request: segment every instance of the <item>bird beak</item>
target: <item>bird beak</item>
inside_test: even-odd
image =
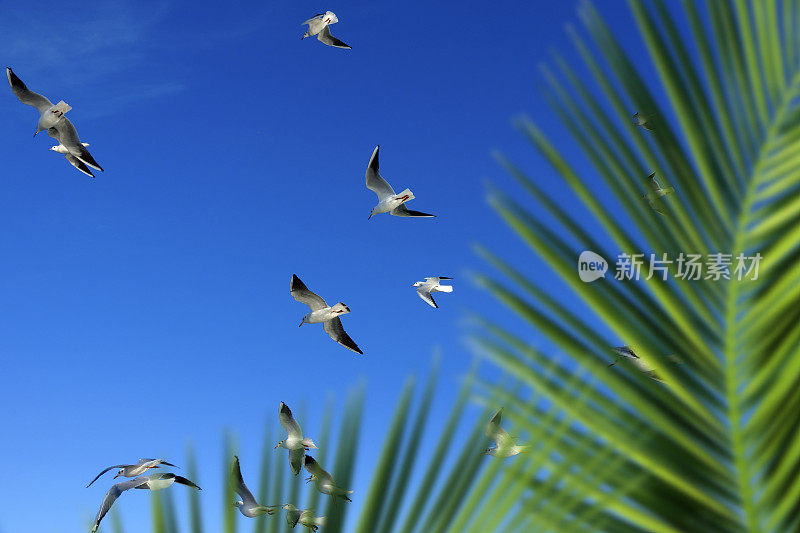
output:
[[[116,474],[118,475],[115,475],[113,479],[115,479],[120,476],[120,474]]]
[[[273,448],[276,449],[281,446],[279,445],[277,445]]]
[[[37,130],[33,135],[33,137],[36,137],[39,132]]]
[[[617,361],[615,361],[611,363],[607,366],[610,367],[615,365]]]
[[[373,215],[372,213],[371,213],[368,218],[369,221]]]

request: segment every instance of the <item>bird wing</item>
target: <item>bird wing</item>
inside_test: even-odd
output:
[[[107,468],[101,471],[87,486],[87,488],[91,486],[98,479],[104,474],[109,471],[115,469],[124,468],[132,465],[115,465]]]
[[[103,170],[91,155],[87,149],[80,141],[76,128],[66,116],[62,117],[53,128],[57,136],[51,135],[58,139],[61,144],[73,155],[87,165],[101,171]]]
[[[294,475],[298,475],[303,465],[303,461],[305,454],[305,450],[302,446],[301,448],[289,450],[289,460],[291,469]]]
[[[359,354],[363,354],[363,353],[349,335],[345,332],[340,319],[338,316],[330,320],[324,322],[323,325],[324,329],[333,340],[350,350]]]
[[[379,201],[383,201],[386,197],[394,196],[395,192],[385,179],[379,174],[379,144],[374,150],[372,155],[369,161],[365,176],[367,188],[375,192],[378,197]]]
[[[44,96],[29,90],[25,84],[21,80],[10,68],[7,68],[7,77],[13,92],[22,103],[33,106],[41,113],[53,106],[52,102]]]
[[[352,47],[335,37],[331,35],[330,29],[327,24],[317,35],[318,40],[327,45],[339,48],[348,49],[352,49]]]
[[[298,522],[301,515],[301,510],[287,510],[286,520],[288,524],[291,528],[294,528]]]
[[[435,215],[413,210],[409,210],[405,205],[405,203],[403,203],[391,210],[390,213],[391,215],[403,217],[435,217]]]
[[[304,461],[304,465],[308,472],[317,478],[318,482],[324,479],[332,482],[332,476],[319,465],[313,457],[309,455],[305,455]]]
[[[80,160],[68,152],[65,156],[66,159],[70,164],[83,173],[93,178],[96,177],[92,173],[90,169]]]
[[[296,301],[303,303],[309,306],[313,312],[327,307],[328,306],[324,299],[315,293],[309,290],[305,284],[295,275],[293,275],[290,284],[290,293]]]
[[[193,482],[184,477],[172,474],[165,474],[174,476],[175,483],[181,484],[187,486],[194,488],[198,490],[203,490]]]
[[[318,18],[323,16],[325,14],[318,14],[313,17],[303,22],[301,25],[308,25],[313,21]]]
[[[279,418],[281,426],[287,431],[287,435],[290,437],[302,438],[302,431],[299,425],[295,419],[289,407],[285,403],[281,402],[279,409]]]
[[[231,470],[230,479],[233,490],[239,495],[246,506],[255,506],[259,505],[251,492],[245,485],[241,472],[238,456],[235,456]]]
[[[502,414],[503,408],[501,407],[491,418],[485,429],[485,435],[490,438],[493,439],[498,447],[506,443],[510,440],[512,440],[509,434],[500,426],[502,419]]]
[[[150,480],[147,476],[143,476],[131,480],[113,485],[106,494],[96,516],[94,525],[91,531],[96,532],[101,521],[110,509],[118,497],[125,491],[139,486],[145,484]]]
[[[430,285],[426,284],[417,288],[417,292],[420,298],[427,303],[433,307],[438,309],[438,306],[432,296],[430,290],[431,289]]]
[[[657,179],[655,178],[656,172],[652,172],[647,178],[649,186],[655,191],[659,190],[661,188],[659,183]]]

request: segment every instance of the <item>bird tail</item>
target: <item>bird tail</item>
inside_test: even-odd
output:
[[[350,310],[344,303],[340,302],[331,307],[332,311],[342,314],[348,313],[351,311]]]
[[[325,526],[326,522],[326,517],[324,516],[322,517],[318,517],[314,519],[315,525],[322,527]]]
[[[415,197],[411,190],[408,188],[395,196],[399,198],[404,196],[408,196],[408,198],[403,202],[413,200]]]
[[[520,453],[524,453],[528,452],[531,446],[529,445],[522,445],[516,447],[518,452]]]
[[[453,286],[441,285],[435,288],[437,292],[444,292],[449,293],[453,292]]]
[[[59,103],[54,106],[56,110],[63,114],[65,114],[72,109],[69,105],[62,100]]]
[[[311,438],[306,437],[302,440],[302,444],[307,447],[313,449],[317,449],[317,447]]]

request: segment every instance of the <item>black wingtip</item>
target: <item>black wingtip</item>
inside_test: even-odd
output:
[[[304,457],[304,463],[306,466],[315,464],[316,463],[315,459],[311,456],[307,454]]]

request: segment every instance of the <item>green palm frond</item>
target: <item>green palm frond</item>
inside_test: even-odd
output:
[[[532,432],[554,425],[553,411],[571,421],[561,432],[551,427],[544,435],[555,440],[542,468],[554,478],[540,472],[527,479],[530,530],[780,532],[797,530],[800,504],[800,327],[800,269],[793,267],[800,257],[800,76],[796,1],[628,1],[651,65],[637,65],[589,1],[579,4],[582,29],[567,29],[581,63],[571,64],[557,53],[543,70],[549,103],[576,143],[567,157],[532,120],[519,120],[520,129],[574,199],[571,206],[556,202],[548,174],[531,176],[501,155],[498,161],[528,194],[528,200],[492,190],[490,204],[546,267],[548,279],[559,279],[569,298],[532,279],[534,269],[514,265],[484,247],[478,251],[500,274],[478,276],[479,283],[547,340],[548,350],[531,346],[526,336],[484,319],[476,343],[493,363],[516,376],[542,400],[515,404],[516,418]],[[669,279],[580,281],[576,261],[582,250],[591,250],[610,260],[620,253],[666,254],[673,261],[682,253],[725,253],[763,256],[757,280],[726,280],[678,281],[673,263]],[[609,347],[627,343],[667,381],[663,385],[628,367],[607,367],[614,356]],[[653,171],[677,192],[664,198],[664,216],[654,212],[642,198],[645,177]],[[630,116],[637,111],[655,116],[652,132],[632,126]],[[485,394],[496,394],[496,385],[485,383]],[[669,363],[669,354],[680,356],[683,365]],[[575,159],[575,147],[583,153],[586,165]],[[579,461],[569,469],[564,457]]]

